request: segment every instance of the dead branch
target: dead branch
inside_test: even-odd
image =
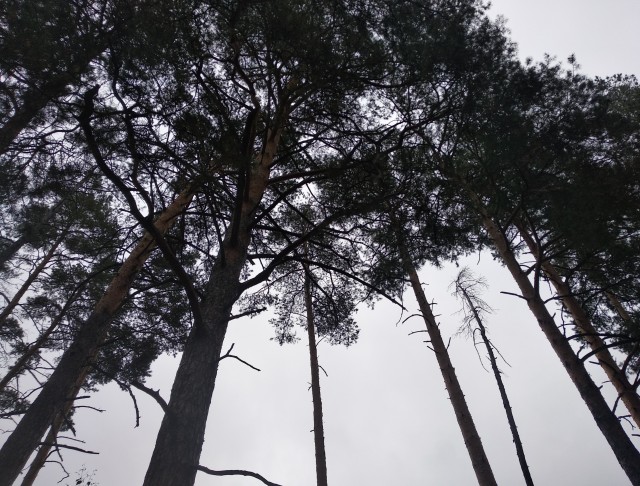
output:
[[[55,449],[61,448],[68,449],[80,452],[94,455],[98,455],[99,453],[97,452],[88,450],[73,446],[61,444],[56,442],[41,442],[40,445],[52,447],[57,448]]]
[[[269,481],[265,478],[259,474],[250,471],[242,470],[220,470],[218,471],[210,469],[201,465],[197,465],[196,469],[207,474],[217,476],[225,476],[236,475],[252,477],[257,479],[263,483],[268,486],[282,486],[275,483]]]
[[[219,362],[226,358],[232,358],[237,360],[249,367],[257,371],[261,371],[261,370],[235,355],[230,354],[233,349],[236,343],[232,343],[232,344],[227,352],[218,359],[218,363]]]

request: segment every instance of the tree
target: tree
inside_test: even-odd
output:
[[[101,345],[107,337],[111,321],[124,302],[135,276],[155,248],[153,235],[146,233],[122,265],[93,311],[83,325],[35,400],[0,450],[0,464],[4,472],[0,484],[10,486],[18,475],[31,454],[35,449],[44,433],[51,424],[60,420],[67,414],[72,403],[90,371]],[[181,195],[154,223],[156,230],[162,234],[167,230],[190,201],[191,194],[187,193]]]
[[[305,243],[302,251],[292,255],[292,263],[281,265],[275,273],[273,281],[266,286],[269,290],[279,288],[276,307],[277,317],[272,320],[277,330],[276,338],[279,344],[296,341],[295,326],[300,325],[305,326],[308,340],[311,375],[311,385],[313,408],[313,427],[316,461],[317,485],[328,486],[322,403],[320,384],[320,367],[317,350],[318,338],[327,340],[331,344],[342,344],[348,347],[356,341],[359,331],[352,316],[356,311],[357,302],[363,297],[354,283],[359,277],[350,274],[354,257],[344,243],[340,245],[333,241],[336,235],[319,234]],[[341,264],[348,263],[351,268],[340,268]],[[310,267],[317,263],[318,269],[314,272]],[[307,216],[306,225],[314,221]],[[334,259],[339,255],[337,265]]]
[[[403,256],[403,264],[409,276],[411,284],[419,304],[422,316],[426,324],[430,343],[435,354],[461,431],[477,478],[480,485],[493,485],[497,484],[471,415],[453,366],[450,359],[447,348],[443,340],[434,316],[423,290],[416,270],[407,256]]]
[[[522,175],[542,170],[556,168],[564,146],[569,154],[572,148],[570,141],[563,146],[561,135],[580,133],[582,114],[581,108],[590,98],[579,91],[583,85],[578,84],[578,94],[566,95],[572,85],[559,75],[560,68],[548,65],[521,67],[513,63],[509,69],[494,68],[497,75],[474,87],[470,110],[457,120],[450,120],[450,138],[436,145],[429,140],[438,169],[451,182],[466,193],[469,207],[477,214],[498,255],[512,275],[519,288],[520,292],[580,393],[623,468],[632,481],[638,481],[638,452],[604,399],[568,340],[557,327],[540,294],[538,273],[534,273],[534,282],[529,281],[529,272],[522,269],[516,255],[518,250],[514,242],[513,219],[528,202],[528,195],[544,194],[544,177],[535,181]],[[495,82],[500,82],[500,96],[492,96],[496,91],[492,87]],[[509,87],[515,88],[517,95],[509,94]],[[488,95],[486,106],[483,93]],[[548,146],[554,150],[545,151]]]
[[[366,86],[363,81],[376,79],[383,60],[372,32],[374,7],[340,2],[320,5],[309,2],[268,2],[264,4],[240,5],[236,11],[218,10],[215,24],[219,30],[219,59],[225,63],[203,66],[208,89],[221,91],[225,83],[251,104],[244,134],[235,138],[243,141],[239,152],[228,153],[238,162],[235,195],[227,213],[221,219],[226,229],[201,299],[202,321],[195,324],[185,346],[144,484],[162,485],[193,484],[203,439],[207,414],[213,391],[221,349],[232,307],[244,290],[266,279],[282,258],[301,245],[308,236],[297,237],[291,243],[277,249],[276,257],[263,272],[245,281],[240,281],[251,245],[261,242],[255,235],[262,220],[271,221],[279,204],[289,204],[291,190],[280,196],[277,191],[278,183],[300,185],[298,181],[326,169],[321,159],[317,166],[309,166],[310,159],[292,156],[302,149],[304,154],[326,151],[335,137],[362,116],[358,100]],[[338,216],[328,215],[322,224],[326,225]],[[231,106],[227,112],[238,112],[237,106]]]
[[[487,303],[483,301],[479,294],[481,288],[487,288],[484,279],[474,277],[467,267],[461,269],[453,283],[454,289],[454,295],[462,301],[464,316],[464,324],[461,330],[473,338],[475,344],[475,332],[479,331],[483,344],[484,343],[491,366],[500,394],[514,442],[521,469],[527,486],[532,486],[533,482],[513,413],[502,378],[502,373],[498,366],[493,344],[488,337],[486,329],[481,315],[491,310]]]

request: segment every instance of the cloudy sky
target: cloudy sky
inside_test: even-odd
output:
[[[348,349],[320,344],[320,362],[329,375],[322,379],[329,481],[332,486],[443,485],[474,485],[476,480],[432,353],[423,342],[423,334],[408,334],[425,326],[415,318],[401,324],[399,310],[381,302],[374,310],[362,309],[357,316],[362,331],[359,343]],[[213,469],[249,469],[285,486],[309,486],[315,484],[312,415],[307,348],[304,343],[281,347],[269,339],[273,334],[266,317],[232,321],[227,344],[235,343],[234,352],[260,369],[259,373],[233,360],[222,361],[200,464]],[[486,254],[469,257],[464,263],[489,280],[490,288],[484,297],[496,310],[487,322],[492,338],[511,366],[503,365],[504,377],[535,483],[540,485],[623,486],[629,484],[566,374],[521,300],[499,292],[516,290],[506,272]],[[640,75],[640,2],[636,0],[493,0],[492,15],[503,15],[522,56],[540,60],[546,52],[563,59],[574,53],[586,74],[604,76],[620,72]],[[82,410],[77,419],[78,431],[87,448],[101,453],[98,457],[65,452],[65,464],[72,476],[60,484],[72,484],[83,464],[101,486],[140,485],[150,457],[161,415],[158,405],[143,394],[137,394],[143,421],[136,429],[133,406],[127,394],[110,385],[85,403],[105,409],[104,413]],[[450,352],[499,485],[524,485],[494,380],[480,364],[472,343],[460,336],[452,338]],[[454,335],[460,323],[459,307],[447,290],[457,271],[453,265],[440,270],[425,268],[421,273],[429,299],[434,300],[445,339]],[[167,398],[178,360],[166,357],[158,362],[149,384]],[[198,475],[197,486],[259,486],[255,479],[239,477],[221,478]],[[58,466],[50,465],[35,484],[53,486],[63,476]],[[418,305],[407,295],[405,305],[412,314]],[[597,381],[604,379],[593,369]]]

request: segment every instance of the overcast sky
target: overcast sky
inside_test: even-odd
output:
[[[432,353],[423,342],[424,334],[407,335],[425,327],[416,317],[399,325],[400,313],[382,302],[374,310],[364,309],[357,315],[361,330],[360,341],[350,349],[320,345],[320,362],[329,375],[322,378],[329,483],[333,486],[444,485],[474,485],[476,480]],[[212,469],[250,469],[284,486],[312,486],[315,482],[311,397],[306,343],[281,347],[268,339],[274,334],[265,317],[232,321],[226,346],[236,342],[234,352],[262,370],[258,373],[232,359],[221,362],[201,463]],[[534,480],[538,485],[624,486],[629,483],[566,374],[521,300],[499,292],[516,290],[507,272],[485,255],[469,257],[464,263],[487,277],[491,286],[484,297],[497,310],[487,322],[492,338],[512,367],[503,364],[507,388]],[[540,60],[546,51],[564,60],[574,52],[585,73],[604,77],[619,72],[640,75],[640,0],[493,0],[492,15],[504,15],[522,56]],[[150,457],[161,415],[158,405],[143,394],[137,394],[142,416],[141,427],[135,428],[134,411],[128,395],[110,385],[85,403],[107,410],[101,414],[86,410],[78,413],[77,428],[88,449],[101,452],[98,457],[65,452],[65,463],[72,476],[62,484],[72,484],[83,463],[101,486],[140,485]],[[450,352],[499,485],[524,485],[493,377],[481,367],[471,342],[460,336],[452,338]],[[445,339],[454,335],[460,323],[459,307],[447,289],[457,270],[451,265],[441,270],[425,268],[421,273],[429,299],[434,300]],[[148,383],[168,399],[177,359],[163,358],[155,365],[155,375]],[[251,478],[218,478],[199,474],[196,485],[249,486],[262,484]],[[61,477],[60,469],[52,464],[41,475],[38,486],[54,485]],[[408,295],[405,304],[412,314],[418,306]]]

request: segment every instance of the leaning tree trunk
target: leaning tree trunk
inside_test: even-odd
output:
[[[51,451],[56,442],[58,434],[65,420],[68,413],[72,407],[72,402],[68,403],[65,411],[63,411],[57,415],[46,436],[43,443],[31,463],[28,470],[23,479],[21,486],[32,486],[41,470],[44,466]]]
[[[328,482],[327,475],[326,450],[325,451],[323,418],[322,403],[320,387],[320,378],[315,329],[313,307],[311,292],[311,281],[308,268],[305,264],[305,278],[304,283],[305,303],[307,319],[307,331],[308,335],[310,358],[312,399],[313,405],[314,439],[316,463],[317,486],[327,486]]]
[[[26,280],[6,306],[0,313],[0,327],[1,329],[6,320],[12,313],[31,286],[44,270],[54,256],[60,245],[67,236],[69,228],[66,228],[54,242],[49,250],[38,264],[28,276]]]
[[[67,71],[57,73],[52,75],[40,86],[31,85],[25,92],[21,98],[22,104],[16,108],[15,112],[0,126],[0,154],[5,153],[20,134],[51,102],[65,95],[70,85],[77,82],[83,74],[89,70],[92,60],[98,56],[107,46],[107,42],[93,42],[88,43],[93,44],[85,55],[71,63]]]
[[[2,269],[17,253],[27,242],[28,240],[27,236],[23,234],[18,238],[10,243],[4,250],[0,251],[0,269]]]
[[[106,339],[112,319],[125,301],[135,277],[156,247],[154,237],[147,231],[120,268],[92,313],[80,328],[76,336],[36,398],[0,450],[0,486],[11,486],[46,432],[62,411],[66,410],[70,402],[74,401],[98,353],[99,347]],[[190,203],[193,197],[193,190],[189,189],[181,193],[172,204],[161,213],[154,224],[159,234],[164,234]]]
[[[590,411],[594,419],[613,451],[618,461],[633,484],[640,486],[640,455],[602,395],[599,388],[593,381],[582,362],[576,355],[569,342],[556,325],[543,300],[519,264],[504,233],[490,216],[481,201],[473,191],[469,190],[469,195],[478,213],[487,232],[500,256],[519,288],[522,295],[538,323]]]
[[[167,411],[162,421],[152,456],[144,481],[144,486],[190,486],[194,483],[204,438],[207,418],[214,389],[222,347],[232,308],[241,293],[240,276],[246,261],[255,212],[267,187],[270,168],[277,150],[284,121],[284,115],[279,127],[268,135],[263,150],[253,164],[248,164],[244,188],[238,188],[239,199],[236,203],[236,211],[232,219],[230,229],[225,236],[217,259],[212,269],[201,304],[202,314],[202,326],[194,326],[185,345],[180,363],[174,380]]]
[[[0,394],[10,382],[23,371],[31,359],[44,345],[52,334],[58,327],[66,315],[69,308],[77,299],[77,294],[70,298],[50,324],[48,328],[42,332],[36,341],[27,348],[24,352],[8,370],[6,374],[0,381]]]
[[[480,438],[450,358],[447,347],[444,342],[437,323],[420,282],[417,272],[406,248],[401,248],[402,262],[406,272],[408,273],[411,284],[425,322],[431,344],[444,380],[465,444],[469,454],[476,477],[480,486],[496,486],[497,484]]]
[[[569,286],[550,261],[541,255],[539,247],[531,235],[522,225],[517,225],[520,234],[534,257],[555,288],[558,296],[566,309],[570,312],[576,326],[583,338],[589,345],[600,365],[614,387],[636,425],[640,427],[640,398],[635,387],[629,382],[626,375],[619,367],[599,333],[594,327],[585,311],[573,294]]]
[[[493,347],[487,335],[486,330],[478,311],[466,289],[461,287],[461,291],[472,313],[480,331],[481,337],[486,348],[488,354],[495,380],[499,389],[502,402],[504,407],[516,450],[517,455],[526,485],[529,486],[534,486],[533,480],[529,469],[521,440],[510,403],[497,362]]]

